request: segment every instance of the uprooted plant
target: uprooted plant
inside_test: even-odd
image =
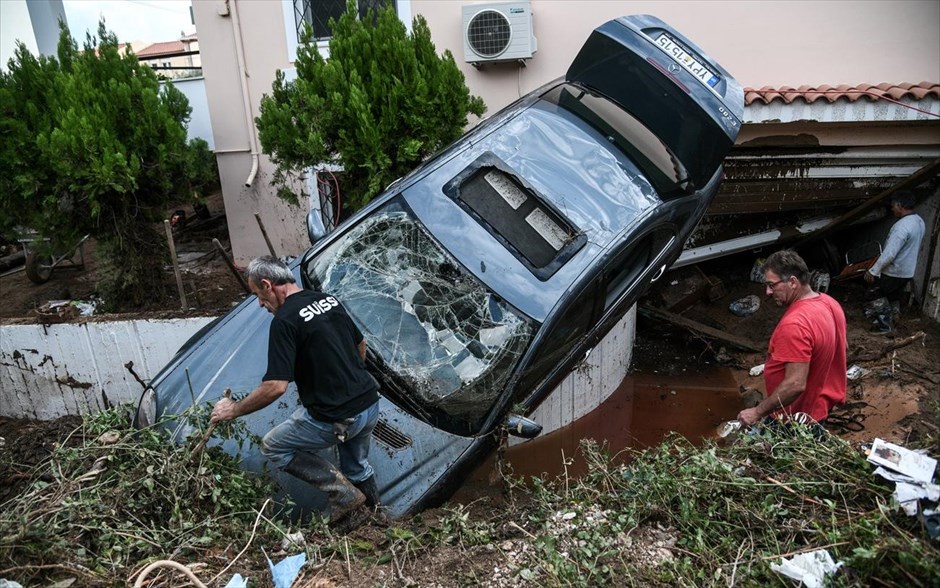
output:
[[[677,434],[649,451],[633,454],[629,465],[615,465],[613,457],[592,441],[582,442],[582,452],[591,471],[584,478],[551,483],[535,482],[536,505],[523,512],[536,547],[512,565],[518,577],[543,585],[727,586],[732,585],[770,585],[783,579],[769,565],[798,553],[824,548],[845,564],[833,579],[833,585],[919,586],[940,583],[940,546],[930,539],[917,518],[906,516],[891,499],[893,486],[872,474],[872,467],[856,449],[834,436],[817,442],[802,426],[792,434],[773,432],[743,437],[730,447],[694,446]]]
[[[271,479],[240,470],[236,460],[214,445],[190,459],[192,446],[205,429],[209,406],[199,405],[182,417],[195,426],[196,434],[185,444],[174,443],[161,426],[135,430],[129,424],[126,411],[120,407],[84,417],[82,425],[45,460],[29,472],[28,489],[0,506],[0,576],[29,584],[63,578],[80,578],[80,585],[127,585],[146,563],[161,559],[175,559],[187,563],[210,557],[215,564],[210,570],[224,566],[237,550],[226,554],[226,547],[242,544],[257,532],[259,538],[280,540],[283,533],[279,523],[261,515],[260,509],[273,492]],[[215,430],[218,437],[241,443],[250,440],[246,430],[237,423],[226,423]],[[265,524],[256,529],[257,521],[263,518]]]

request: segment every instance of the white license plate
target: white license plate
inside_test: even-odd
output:
[[[697,60],[680,46],[675,43],[668,35],[661,33],[655,42],[675,61],[681,66],[692,74],[702,83],[712,88],[719,82],[719,77],[712,72],[703,64]]]

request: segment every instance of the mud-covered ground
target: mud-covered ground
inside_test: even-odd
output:
[[[940,396],[940,325],[920,315],[916,307],[906,307],[894,334],[876,334],[863,312],[864,285],[858,282],[830,286],[829,293],[843,304],[848,321],[849,362],[867,370],[863,377],[850,382],[847,407],[836,412],[829,431],[859,446],[877,437],[903,445],[921,444],[939,438],[937,414]],[[508,576],[505,584],[498,582],[499,564],[507,559],[499,544],[520,536],[522,530],[501,520],[506,498],[498,486],[482,484],[460,495],[443,508],[424,512],[417,523],[425,529],[440,529],[444,515],[453,519],[455,509],[476,520],[493,521],[494,541],[470,547],[464,541],[416,555],[407,552],[391,553],[388,565],[368,566],[337,556],[304,570],[305,586],[360,586],[393,585],[448,586],[478,584],[513,585]],[[765,361],[762,353],[742,350],[723,342],[640,315],[632,369],[636,373],[672,375],[691,377],[719,366],[729,368],[742,391],[741,406],[745,405],[751,390],[763,391],[762,378],[749,376],[749,369]],[[220,314],[245,297],[241,287],[212,246],[213,237],[229,247],[220,198],[210,200],[211,220],[176,232],[176,245],[181,258],[191,308],[182,311],[174,303],[141,310],[141,315],[169,317],[196,314]],[[700,269],[721,283],[722,295],[705,296],[681,312],[682,316],[764,346],[783,311],[763,296],[762,286],[749,280],[752,258],[738,255]],[[56,270],[46,285],[31,284],[22,271],[0,278],[0,289],[5,303],[0,307],[0,322],[82,320],[74,317],[52,317],[43,308],[49,300],[91,300],[95,291],[95,263],[92,243],[86,253],[85,270]],[[81,421],[77,416],[46,422],[0,419],[0,505],[23,490],[32,467],[48,456],[55,444],[70,443],[69,435]],[[667,273],[642,303],[659,307],[682,296],[669,289],[682,288],[684,274],[677,271]],[[739,317],[729,311],[729,303],[751,293],[761,297],[760,309],[748,317]],[[349,536],[352,544],[382,544],[387,533],[383,527],[365,526]],[[926,336],[882,356],[882,349],[921,332]],[[273,558],[278,552],[278,545],[263,546]],[[651,537],[648,543],[656,546],[663,538]],[[167,280],[176,288],[171,271]],[[264,578],[256,585],[269,586]]]

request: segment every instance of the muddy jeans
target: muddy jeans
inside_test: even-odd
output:
[[[293,458],[296,451],[303,451],[313,453],[322,448],[336,446],[339,454],[341,471],[353,483],[363,482],[374,474],[368,459],[372,431],[378,419],[378,401],[371,406],[353,417],[347,431],[346,441],[341,443],[336,437],[333,424],[316,420],[309,413],[305,407],[300,407],[285,421],[275,427],[264,436],[261,446],[261,452],[276,468],[283,469]]]

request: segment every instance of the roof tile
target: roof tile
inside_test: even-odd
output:
[[[187,50],[183,42],[176,40],[178,41],[160,42],[149,45],[137,53],[138,58],[145,57],[158,56],[170,53],[179,53]]]
[[[918,84],[902,83],[861,84],[853,86],[843,84],[838,86],[823,85],[816,87],[804,85],[797,88],[786,86],[778,87],[764,86],[759,89],[748,87],[744,89],[746,106],[758,101],[768,105],[775,100],[780,100],[788,104],[797,99],[801,99],[808,103],[812,103],[820,99],[824,99],[831,103],[843,98],[853,103],[864,96],[873,101],[884,99],[897,101],[906,98],[921,100],[929,96],[940,98],[940,83],[924,81]]]

